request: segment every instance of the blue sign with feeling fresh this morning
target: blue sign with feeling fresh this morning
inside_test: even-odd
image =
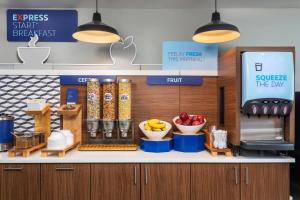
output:
[[[203,81],[203,77],[199,76],[148,76],[147,79],[147,84],[150,85],[202,85]]]
[[[39,37],[39,41],[48,42],[72,42],[76,41],[72,36],[76,29],[78,25],[78,14],[76,10],[47,10],[25,9],[7,9],[7,41],[29,41],[31,36],[32,38],[36,33]]]
[[[164,41],[163,44],[163,69],[166,70],[190,69],[194,70],[217,71],[218,67],[218,44],[203,44],[190,41]]]

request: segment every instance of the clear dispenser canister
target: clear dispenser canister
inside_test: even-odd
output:
[[[105,135],[106,137],[110,138],[112,137],[112,133],[114,126],[114,122],[116,118],[116,88],[115,81],[112,79],[104,79],[103,82],[103,123]]]
[[[127,120],[131,119],[131,84],[130,80],[126,79],[120,79],[118,84],[119,94],[118,104],[119,104],[118,116],[119,120]]]
[[[131,103],[132,105],[131,98],[131,81],[127,79],[120,79],[118,85],[119,92],[118,95],[118,103],[119,107],[118,112],[119,126],[121,134],[121,137],[126,138],[128,135],[128,131],[130,127],[131,121]]]
[[[97,131],[99,127],[100,111],[100,84],[98,79],[96,79],[92,78],[94,79],[89,79],[87,82],[87,112],[88,130],[89,134],[90,132],[90,137],[96,137]]]

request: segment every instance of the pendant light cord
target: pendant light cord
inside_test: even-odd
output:
[[[96,0],[96,13],[98,13],[98,0]]]
[[[217,0],[215,0],[215,12],[217,12]]]

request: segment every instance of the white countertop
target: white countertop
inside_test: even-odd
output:
[[[30,156],[26,158],[20,156],[11,158],[7,157],[7,153],[0,153],[0,163],[291,163],[295,162],[295,159],[290,157],[240,157],[226,157],[222,155],[215,157],[211,156],[207,151],[203,151],[198,153],[185,153],[173,151],[165,153],[148,153],[140,150],[136,151],[81,151],[73,150],[68,152],[65,157],[60,158],[57,156],[52,155],[48,157],[43,158],[40,151],[35,152]]]

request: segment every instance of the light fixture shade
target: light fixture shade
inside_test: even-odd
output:
[[[206,43],[218,43],[227,42],[233,40],[234,40],[240,37],[240,33],[239,29],[235,26],[234,25],[223,22],[220,19],[220,15],[218,12],[214,12],[212,16],[212,22],[205,25],[197,29],[194,34],[192,38],[195,42]]]
[[[100,13],[95,12],[93,17],[93,21],[82,25],[78,26],[77,30],[74,32],[72,36],[76,39],[83,42],[96,43],[113,43],[118,41],[121,39],[119,35],[117,30],[112,27],[105,24],[101,22],[101,17]]]

